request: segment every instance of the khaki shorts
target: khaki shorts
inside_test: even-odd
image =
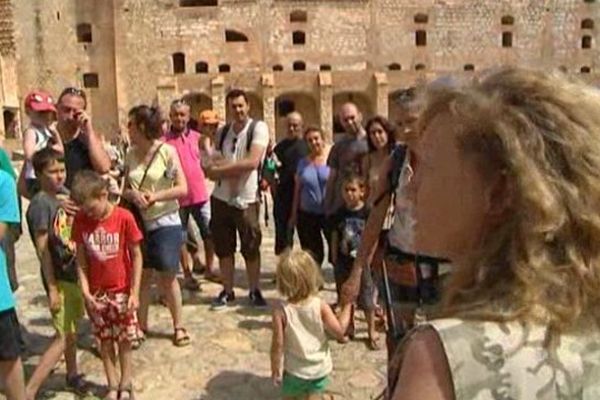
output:
[[[248,205],[246,209],[238,209],[215,197],[211,197],[211,216],[210,227],[215,245],[215,253],[220,258],[233,256],[235,254],[237,245],[237,234],[239,234],[241,243],[241,253],[246,260],[254,260],[259,257],[262,236],[259,221],[260,202],[256,202]]]

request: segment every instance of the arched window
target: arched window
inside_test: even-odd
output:
[[[393,71],[397,71],[401,70],[401,65],[397,63],[392,63],[388,65],[388,70]]]
[[[420,71],[425,70],[426,68],[425,64],[420,63],[415,65],[415,70]]]
[[[278,72],[283,71],[283,66],[279,64],[272,66],[273,71]]]
[[[229,64],[220,64],[218,68],[219,72],[222,73],[227,73],[231,72],[231,68]]]
[[[99,77],[97,73],[87,73],[83,74],[83,84],[85,88],[98,88],[99,86]]]
[[[428,15],[423,13],[419,13],[414,15],[414,22],[420,24],[424,24],[428,23]]]
[[[466,64],[463,66],[463,70],[466,71],[473,71],[475,70],[475,66],[472,64]]]
[[[581,48],[584,49],[590,49],[592,46],[592,37],[589,35],[583,35],[581,41]]]
[[[293,64],[293,70],[296,71],[305,71],[306,69],[306,63],[302,61],[295,61]]]
[[[292,22],[303,23],[307,22],[307,12],[303,10],[295,10],[291,12],[289,18],[291,23]]]
[[[195,64],[195,72],[198,73],[208,73],[209,71],[208,63],[207,63],[203,61],[200,61]]]
[[[427,35],[425,30],[417,30],[415,36],[415,42],[416,46],[420,47],[428,45],[427,44]]]
[[[294,45],[304,45],[306,42],[306,36],[305,32],[301,31],[294,31],[292,34],[292,40]]]
[[[179,5],[182,7],[194,7],[213,6],[218,6],[218,0],[180,0]]]
[[[594,29],[594,22],[592,19],[588,18],[581,20],[581,29]]]
[[[583,66],[580,68],[580,72],[583,73],[589,73],[591,72],[591,68],[588,66]]]
[[[321,72],[322,71],[331,71],[332,69],[331,65],[327,64],[321,64],[319,68]]]
[[[508,48],[512,47],[513,43],[513,39],[512,32],[503,32],[502,35],[502,47],[507,48]]]
[[[82,23],[77,25],[76,30],[77,37],[77,41],[81,43],[91,43],[92,41],[92,29],[91,24],[87,23]]]
[[[172,54],[173,72],[175,74],[181,74],[185,73],[186,68],[185,63],[186,65],[185,58],[185,54],[184,54],[180,52]]]
[[[280,117],[285,117],[290,113],[295,111],[295,105],[294,101],[285,99],[283,99],[278,101],[276,105],[277,111],[277,115]]]
[[[501,24],[504,25],[514,25],[514,17],[513,17],[509,15],[506,15],[501,18]]]
[[[248,37],[244,34],[240,32],[233,30],[226,30],[225,33],[225,38],[226,42],[248,42]]]

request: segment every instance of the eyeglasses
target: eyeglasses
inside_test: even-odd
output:
[[[190,104],[184,99],[177,99],[173,101],[172,100],[171,107],[176,107],[184,105],[186,106],[190,106]]]
[[[87,104],[87,97],[85,92],[81,89],[74,87],[68,87],[64,89],[63,90],[58,99],[58,103],[60,103],[63,97],[67,95],[74,95],[79,97],[83,99],[84,101],[84,108],[86,108]]]
[[[73,87],[68,87],[64,89],[61,95],[62,96],[68,94],[72,94],[76,95],[81,96],[85,95],[85,92],[81,89]]]
[[[237,141],[237,137],[234,137],[232,141],[232,145],[231,152],[234,153],[235,153],[236,149]]]

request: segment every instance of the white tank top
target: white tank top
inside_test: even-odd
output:
[[[332,362],[327,338],[321,316],[321,299],[315,295],[303,302],[296,304],[284,303],[283,308],[286,320],[284,331],[284,370],[288,373],[300,378],[309,380],[318,379],[326,376],[332,371]]]
[[[34,131],[35,135],[35,144],[34,153],[38,152],[48,146],[49,141],[52,136],[51,131],[47,128],[42,128],[31,125],[29,127]],[[25,165],[25,179],[35,179],[36,177],[31,161],[27,161]]]

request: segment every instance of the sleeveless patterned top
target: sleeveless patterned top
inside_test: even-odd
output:
[[[600,399],[600,329],[591,323],[576,332],[561,335],[559,343],[555,348],[544,348],[547,327],[539,325],[527,324],[516,321],[503,323],[461,320],[457,319],[440,319],[431,321],[425,326],[431,326],[436,330],[443,344],[450,368],[455,391],[456,400],[477,399],[496,399],[501,400],[524,399],[539,400],[562,399],[579,399],[583,400]]]

